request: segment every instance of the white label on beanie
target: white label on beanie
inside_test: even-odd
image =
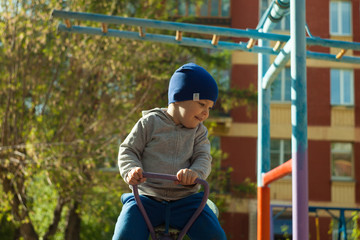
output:
[[[193,101],[199,101],[200,97],[200,93],[193,93]]]

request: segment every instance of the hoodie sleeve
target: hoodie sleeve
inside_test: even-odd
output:
[[[118,164],[120,172],[120,174],[126,183],[126,178],[129,171],[133,168],[138,167],[143,168],[141,161],[142,154],[144,149],[146,145],[146,138],[147,134],[144,122],[145,121],[142,117],[135,125],[128,136],[126,138],[121,144],[119,148],[118,160]]]
[[[211,170],[211,164],[212,158],[210,152],[211,147],[210,146],[210,142],[208,138],[208,132],[206,128],[203,124],[200,124],[195,138],[194,149],[192,159],[192,164],[190,168],[190,169],[197,172],[200,178],[205,180],[210,174]]]

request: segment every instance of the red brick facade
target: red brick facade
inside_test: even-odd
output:
[[[308,140],[309,205],[340,207],[360,207],[360,93],[360,66],[353,64],[338,64],[333,62],[307,61],[307,68]],[[222,150],[228,154],[228,158],[223,162],[224,166],[231,166],[234,170],[231,175],[232,184],[240,184],[247,178],[256,183],[257,178],[257,134],[243,134],[240,130],[249,125],[256,129],[257,121],[257,108],[249,112],[246,107],[239,107],[231,110],[231,116],[233,127],[239,129],[236,133],[228,132],[220,135]],[[336,190],[331,175],[331,146],[332,142],[349,142],[353,144],[353,154],[354,182],[353,193],[347,197],[355,199],[350,203],[342,202],[336,199]],[[351,119],[347,119],[350,124],[338,127],[333,119],[334,110],[330,103],[331,98],[330,83],[330,68],[354,69],[354,106],[345,108]],[[321,0],[317,1],[306,1],[306,21],[313,36],[329,39],[333,37],[330,34],[330,1]],[[259,1],[231,0],[231,27],[243,29],[250,28],[255,29],[259,20]],[[225,229],[230,239],[243,240],[251,240],[250,210],[245,207],[237,212],[230,210],[221,216]],[[246,54],[233,55],[233,63],[231,69],[231,86],[237,88],[248,88],[251,84],[257,90],[257,61],[242,59]],[[359,10],[360,0],[352,0],[352,36],[339,40],[360,42],[360,17]],[[319,218],[321,239],[332,239],[328,232],[331,219],[330,215],[322,214]],[[336,54],[339,49],[332,49],[316,46],[318,47],[308,47],[308,51],[313,51]],[[315,239],[316,235],[315,219],[314,215],[310,214],[309,225],[311,239]],[[271,130],[271,138],[281,138],[281,132],[282,128],[275,128]],[[279,202],[284,201],[291,204],[291,199],[278,199],[272,201]],[[348,54],[359,55],[360,51]],[[257,199],[252,199],[248,201],[253,203]],[[249,39],[240,39],[244,42]]]

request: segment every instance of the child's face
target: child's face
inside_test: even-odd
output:
[[[213,107],[214,103],[213,101],[209,100],[202,100],[196,101],[188,100],[190,101],[186,101],[176,102],[175,105],[178,110],[177,112],[178,113],[173,116],[175,123],[179,124],[180,123],[184,126],[188,128],[194,128],[198,126],[198,124],[206,120],[209,116],[209,110]]]

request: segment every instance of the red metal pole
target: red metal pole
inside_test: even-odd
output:
[[[260,240],[270,240],[270,189],[267,185],[262,187],[258,187],[258,192],[257,197],[258,201],[257,224],[257,239]]]
[[[258,225],[257,232],[257,240],[270,240],[270,233],[271,235],[270,226],[270,220],[271,216],[270,209],[270,189],[268,186],[270,183],[287,175],[292,172],[292,159],[264,174],[263,175],[263,186],[258,188],[257,201],[258,199],[257,227]]]
[[[286,162],[268,172],[264,174],[263,175],[263,185],[265,186],[276,180],[281,178],[291,173],[292,171],[292,159],[291,159]]]

